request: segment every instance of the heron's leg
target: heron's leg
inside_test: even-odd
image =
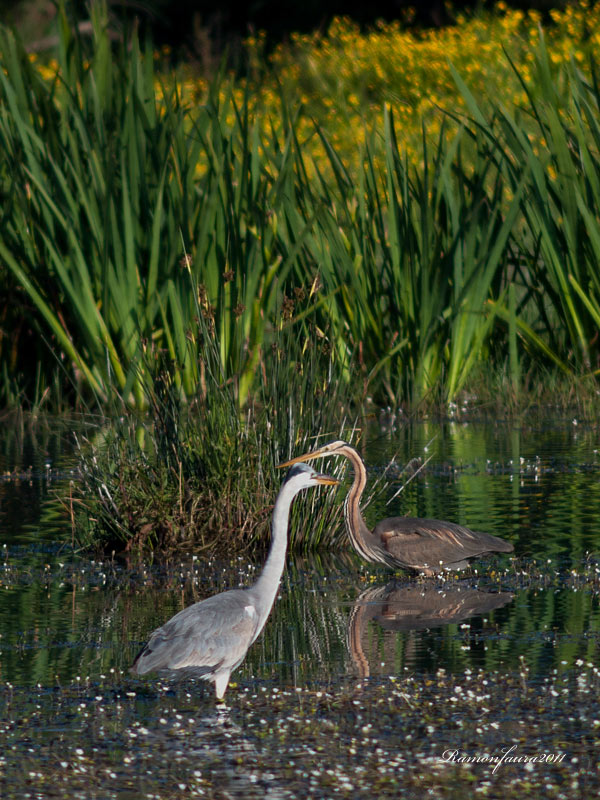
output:
[[[215,683],[216,695],[217,699],[222,700],[228,685],[230,674],[230,670],[220,672],[216,674]]]

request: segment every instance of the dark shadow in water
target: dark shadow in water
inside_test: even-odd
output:
[[[423,583],[413,583],[409,584],[393,581],[383,586],[374,586],[361,593],[351,611],[348,628],[347,641],[349,651],[360,678],[370,677],[371,669],[367,653],[371,649],[369,645],[368,624],[373,620],[383,631],[403,632],[420,631],[465,621],[469,618],[479,616],[510,603],[515,595],[508,592],[493,593],[461,585],[445,587]]]

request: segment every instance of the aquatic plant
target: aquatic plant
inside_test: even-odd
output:
[[[7,201],[1,219],[0,253],[6,281],[28,298],[28,316],[44,334],[64,371],[80,392],[106,401],[114,391],[137,409],[145,409],[163,350],[170,354],[176,382],[188,398],[197,391],[202,377],[196,372],[198,350],[202,350],[200,315],[216,330],[223,372],[236,382],[237,404],[246,404],[259,359],[296,254],[306,234],[306,224],[289,227],[295,215],[292,164],[274,140],[275,151],[263,152],[267,144],[248,117],[248,105],[212,92],[193,119],[180,100],[177,84],[157,90],[153,51],[140,49],[135,35],[112,53],[100,5],[95,3],[95,43],[89,58],[83,43],[62,19],[59,69],[50,83],[45,81],[9,30],[0,32],[3,69],[0,73],[0,141],[3,151],[2,182]],[[224,117],[233,110],[235,122],[229,127]]]
[[[114,550],[131,552],[189,550],[224,554],[267,543],[271,507],[283,477],[275,466],[286,458],[294,444],[308,448],[317,435],[354,437],[347,384],[339,376],[353,366],[340,362],[329,344],[304,334],[300,343],[295,327],[283,327],[258,367],[262,379],[252,402],[240,414],[234,383],[224,378],[218,340],[214,330],[203,322],[203,358],[197,368],[202,377],[202,390],[191,403],[184,401],[168,361],[159,372],[149,394],[149,409],[142,417],[129,412],[113,413],[94,437],[78,438],[78,455],[81,478],[60,501],[74,519],[74,535],[80,545],[104,552]],[[335,493],[314,492],[302,503],[292,507],[290,549],[301,552],[336,543],[344,535],[341,504]],[[298,345],[303,357],[297,361],[289,357]]]

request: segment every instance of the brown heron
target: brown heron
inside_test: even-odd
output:
[[[215,684],[217,699],[223,699],[231,672],[241,664],[249,648],[261,632],[272,609],[285,564],[289,515],[292,500],[302,489],[319,485],[334,485],[340,483],[336,479],[317,472],[308,465],[299,464],[290,470],[280,490],[273,510],[271,547],[266,562],[258,579],[251,587],[226,591],[208,598],[182,610],[150,635],[150,639],[135,659],[130,671],[139,675],[153,670],[194,668],[194,674]]]
[[[359,505],[367,480],[367,473],[363,460],[355,448],[343,441],[334,441],[315,450],[287,461],[278,466],[282,467],[329,456],[342,455],[349,459],[354,469],[354,481],[345,499],[344,512],[347,530],[354,548],[366,561],[383,563],[390,567],[410,570],[430,576],[442,570],[457,570],[465,568],[471,560],[492,552],[513,552],[513,545],[495,536],[481,532],[476,532],[458,524],[432,519],[405,517],[393,517],[380,521],[371,532],[365,522]]]

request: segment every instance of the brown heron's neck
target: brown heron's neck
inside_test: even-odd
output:
[[[349,448],[344,452],[351,462],[354,470],[354,482],[345,500],[344,511],[346,524],[353,545],[359,554],[368,561],[376,560],[370,546],[373,536],[366,524],[360,509],[360,500],[366,485],[367,477],[366,469],[361,457],[354,449]]]
[[[362,639],[365,623],[366,604],[362,603],[360,597],[352,609],[348,627],[347,642],[350,654],[357,669],[360,678],[367,678],[370,674],[370,667],[369,662],[364,652],[362,644]]]

